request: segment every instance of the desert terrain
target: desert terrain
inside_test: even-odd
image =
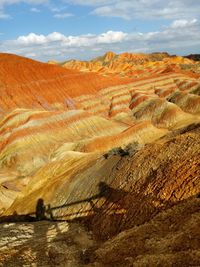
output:
[[[41,267],[52,266],[87,267],[148,266],[200,266],[200,103],[200,63],[198,55],[183,57],[162,53],[142,54],[124,53],[117,55],[111,51],[102,56],[88,61],[71,60],[62,62],[51,61],[44,63],[12,54],[0,53],[0,266],[36,266]]]

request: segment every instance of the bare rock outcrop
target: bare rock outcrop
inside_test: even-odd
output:
[[[56,64],[46,64],[9,54],[0,54],[0,236],[0,266],[8,267],[35,266],[41,267],[54,266],[70,267],[165,266],[200,266],[199,219],[200,167],[200,130],[199,63],[187,58],[172,56],[165,53],[155,53],[150,55],[125,53],[118,55],[110,52],[105,55],[89,62],[71,61],[67,62],[61,67]]]
[[[0,266],[12,267],[33,266],[41,267],[52,266],[75,267],[82,266],[87,260],[87,256],[86,254],[89,249],[95,247],[94,242],[92,241],[90,233],[86,232],[84,228],[76,224],[70,224],[66,222],[57,222],[42,221],[29,223],[24,222],[18,223],[8,223],[0,224]]]
[[[95,252],[92,259],[96,262],[90,266],[98,266],[111,267],[122,266],[131,267],[160,266],[166,267],[171,266],[175,266],[179,267],[186,266],[200,266],[200,231],[199,227],[200,215],[199,211],[200,199],[196,197],[183,201],[171,208],[170,208],[156,216],[147,223],[140,226],[136,226],[119,234],[114,238],[101,245]]]

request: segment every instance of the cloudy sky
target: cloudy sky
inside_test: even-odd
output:
[[[63,60],[74,58],[81,59],[89,59],[110,50],[119,53],[126,51],[131,52],[141,52],[148,53],[158,51],[166,51],[172,54],[177,54],[181,55],[193,53],[200,53],[200,0],[170,0],[166,1],[160,0],[0,0],[0,51],[18,54],[42,61],[46,61],[50,59]]]

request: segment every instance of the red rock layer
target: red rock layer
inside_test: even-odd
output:
[[[55,65],[51,65],[35,61],[30,59],[8,54],[0,54],[0,88],[1,92],[0,105],[0,111],[6,112],[6,111],[17,107],[30,108],[41,107],[45,109],[56,109],[56,103],[59,103],[58,108],[74,108],[76,105],[71,98],[77,96],[88,93],[92,94],[105,87],[127,83],[131,81],[130,79],[121,79],[118,77],[113,76],[107,77],[92,73],[81,73],[78,71],[68,70]]]

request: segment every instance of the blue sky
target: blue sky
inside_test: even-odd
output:
[[[167,0],[169,1],[158,0],[69,0],[0,0],[0,52],[6,52],[13,53],[33,58],[38,60],[45,61],[52,59],[59,60],[64,60],[72,58],[87,59],[100,55],[109,50],[119,53],[126,51],[136,53],[141,52],[148,53],[158,51],[166,51],[173,54],[179,54],[200,53],[200,0]]]

